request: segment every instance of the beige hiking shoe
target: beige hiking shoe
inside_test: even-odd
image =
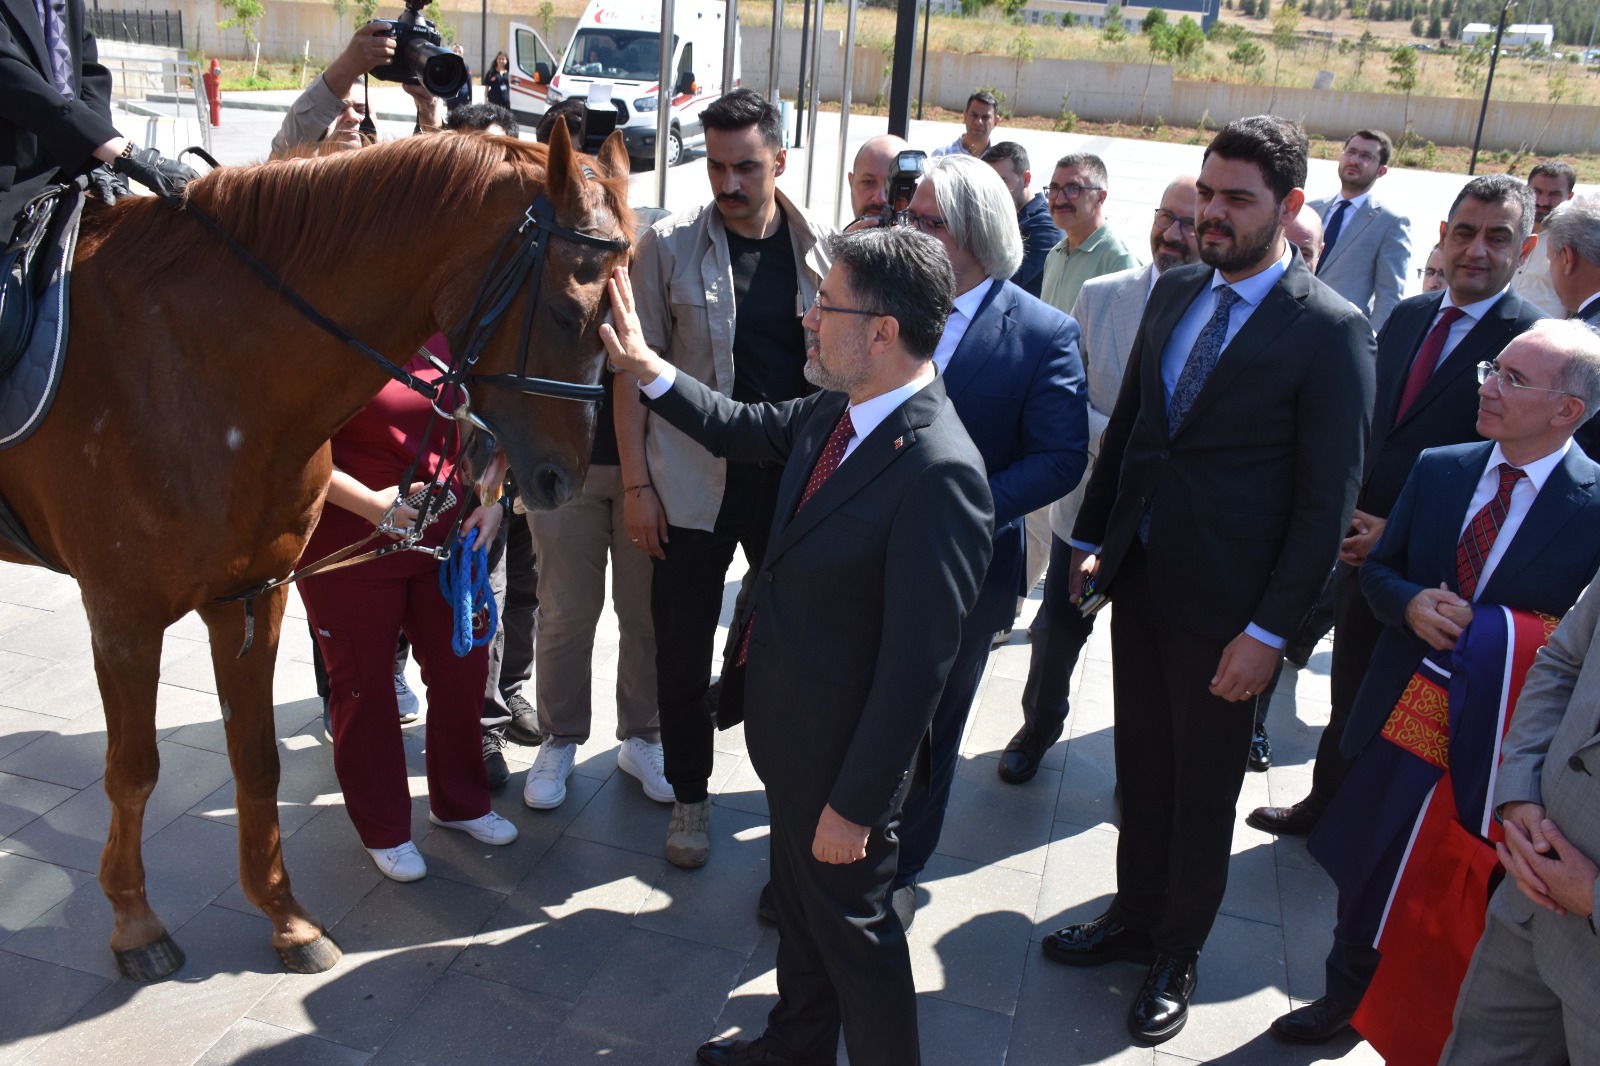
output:
[[[667,860],[678,867],[695,868],[705,865],[709,856],[709,844],[708,827],[711,802],[709,798],[698,803],[686,804],[679,802],[674,803],[665,850]]]

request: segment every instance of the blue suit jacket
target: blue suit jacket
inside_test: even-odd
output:
[[[1424,450],[1403,488],[1383,534],[1359,572],[1361,586],[1375,615],[1386,625],[1354,703],[1340,747],[1352,759],[1377,735],[1429,648],[1404,623],[1406,605],[1424,588],[1456,587],[1456,548],[1471,498],[1494,444],[1483,442]],[[1575,445],[1550,475],[1477,601],[1561,617],[1600,570],[1600,467]]]
[[[948,396],[984,460],[995,510],[994,554],[977,604],[967,618],[968,633],[991,633],[1010,627],[1025,578],[1024,516],[1068,494],[1085,470],[1088,439],[1086,384],[1079,353],[1079,327],[1070,317],[1006,281],[993,284],[945,370],[944,381]]]

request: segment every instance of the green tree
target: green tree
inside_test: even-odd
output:
[[[1432,16],[1427,26],[1426,35],[1429,39],[1437,40],[1441,38],[1443,29],[1440,16],[1436,14]]]
[[[1456,75],[1458,82],[1470,92],[1475,94],[1482,89],[1488,55],[1488,49],[1480,38],[1471,48],[1463,48],[1457,56]]]
[[[221,0],[222,6],[232,13],[229,18],[217,22],[219,29],[239,28],[247,44],[256,44],[259,40],[259,29],[265,13],[264,3],[260,0]]]
[[[457,43],[457,36],[454,26],[446,20],[437,0],[431,0],[426,9],[426,17],[435,24],[445,46],[451,46]]]
[[[1388,86],[1409,96],[1416,88],[1418,80],[1418,54],[1413,46],[1405,45],[1391,51],[1388,63]]]
[[[1168,18],[1166,12],[1161,8],[1157,7],[1151,9],[1140,23],[1141,31],[1147,35],[1159,27],[1168,27]]]
[[[1278,77],[1284,52],[1294,50],[1296,42],[1296,34],[1301,16],[1300,9],[1291,2],[1285,2],[1272,17],[1273,25],[1271,37],[1276,55],[1274,78],[1274,85],[1278,84]]]
[[[1426,27],[1422,16],[1418,15],[1411,20],[1410,30],[1413,37],[1420,37],[1424,36]]]
[[[1127,33],[1123,25],[1121,6],[1115,3],[1111,3],[1106,6],[1104,17],[1103,35],[1105,42],[1111,44],[1116,44],[1126,39]]]
[[[1256,15],[1257,18],[1265,19],[1269,17],[1271,8],[1271,0],[1258,0]]]
[[[1242,15],[1246,17],[1254,17],[1256,9],[1256,0],[1239,0],[1239,10]],[[1220,21],[1217,25],[1221,25]]]
[[[1228,53],[1227,58],[1230,63],[1244,70],[1254,68],[1259,78],[1259,69],[1265,58],[1265,49],[1253,39],[1245,39],[1238,42],[1235,48]]]
[[[1191,16],[1185,15],[1179,21],[1174,31],[1174,46],[1177,58],[1181,62],[1195,60],[1204,53],[1206,42],[1205,33]]]
[[[1165,13],[1157,7],[1140,23],[1144,31],[1143,37],[1149,50],[1150,57],[1147,67],[1147,76],[1135,122],[1142,126],[1144,109],[1153,72],[1153,68],[1157,61],[1170,63],[1177,53],[1176,31],[1165,22]],[[1158,14],[1161,19],[1153,19]]]

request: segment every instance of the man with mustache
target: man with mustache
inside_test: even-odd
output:
[[[1108,179],[1105,164],[1098,156],[1086,153],[1066,155],[1057,161],[1051,181],[1044,190],[1053,223],[1065,234],[1047,256],[1039,298],[1065,312],[1071,311],[1081,287],[1088,279],[1138,266],[1138,260],[1104,222],[1104,206],[1108,193]]]
[[[1174,180],[1163,194],[1150,231],[1151,264],[1092,279],[1084,285],[1071,312],[1082,332],[1081,344],[1088,381],[1089,467],[1076,489],[1049,509],[1050,567],[1046,572],[1043,604],[1032,631],[1030,668],[1022,697],[1024,724],[1005,749],[998,766],[999,777],[1010,784],[1022,784],[1034,777],[1044,755],[1060,736],[1069,707],[1069,683],[1079,655],[1093,629],[1093,617],[1085,618],[1067,593],[1072,567],[1069,538],[1111,414],[1148,297],[1162,272],[1197,261],[1195,176],[1185,175]]]
[[[1575,170],[1568,164],[1558,160],[1548,160],[1533,167],[1529,172],[1527,182],[1533,193],[1535,202],[1534,231],[1538,242],[1512,279],[1512,287],[1525,300],[1532,303],[1550,317],[1565,318],[1568,312],[1552,282],[1550,260],[1542,238],[1544,224],[1553,209],[1573,198],[1576,179]]]
[[[1393,146],[1387,134],[1378,130],[1363,129],[1349,136],[1339,162],[1340,192],[1337,196],[1310,202],[1323,221],[1324,247],[1315,271],[1317,277],[1368,315],[1374,333],[1381,328],[1402,296],[1411,253],[1410,221],[1373,197],[1372,188],[1386,172]]]
[[[1072,597],[1104,592],[1115,603],[1112,630],[1116,766],[1122,798],[1116,893],[1106,914],[1047,935],[1042,950],[1053,960],[1081,967],[1128,959],[1151,967],[1129,1011],[1128,1030],[1139,1043],[1165,1042],[1183,1028],[1196,982],[1196,965],[1225,893],[1234,820],[1252,728],[1253,697],[1269,683],[1285,642],[1318,595],[1353,504],[1373,393],[1372,334],[1364,316],[1315,279],[1282,231],[1303,205],[1308,141],[1298,126],[1273,115],[1228,123],[1207,148],[1196,188],[1200,264],[1166,271],[1151,294],[1073,535]]]
[[[742,403],[781,403],[807,394],[805,341],[800,316],[813,300],[828,266],[823,227],[776,189],[786,161],[778,109],[753,90],[737,89],[714,101],[703,113],[707,168],[716,201],[663,219],[641,235],[633,276],[644,342],[683,373]],[[623,473],[624,519],[630,541],[655,560],[651,595],[656,641],[657,687],[665,775],[676,797],[666,845],[667,860],[681,867],[700,867],[708,858],[713,725],[705,705],[725,577],[737,547],[755,568],[765,553],[784,468],[777,462],[730,462],[709,452],[639,403],[637,388],[620,380],[614,391],[618,445]]]

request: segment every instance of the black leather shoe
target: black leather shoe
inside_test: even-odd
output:
[[[1162,954],[1156,960],[1129,1012],[1128,1027],[1131,1034],[1137,1041],[1151,1044],[1164,1042],[1176,1035],[1186,1024],[1188,1004],[1196,986],[1196,962],[1174,955]]]
[[[1245,818],[1248,825],[1266,832],[1282,835],[1308,835],[1317,826],[1322,812],[1303,802],[1287,807],[1258,807]]]
[[[759,921],[769,925],[776,925],[778,921],[772,890],[771,882],[764,883],[759,895],[756,913]]]
[[[1270,741],[1263,727],[1256,725],[1249,747],[1248,766],[1249,771],[1259,773],[1267,771],[1271,767],[1272,755]]]
[[[1312,1044],[1323,1044],[1352,1029],[1351,1023],[1355,1009],[1335,1002],[1323,996],[1276,1019],[1271,1023],[1270,1031],[1279,1038],[1293,1043]]]
[[[768,1049],[764,1037],[753,1040],[719,1039],[702,1044],[697,1051],[697,1060],[706,1066],[803,1066],[795,1060],[778,1055]]]
[[[999,777],[1007,783],[1020,784],[1029,781],[1036,775],[1044,755],[1060,736],[1060,728],[1046,734],[1035,734],[1031,727],[1024,725],[1008,744],[999,761],[998,770]]]
[[[503,754],[503,750],[506,742],[502,730],[497,727],[483,730],[482,741],[482,750],[488,787],[492,790],[504,787],[509,777],[509,770]]]
[[[507,738],[521,745],[528,746],[538,746],[545,740],[539,727],[536,710],[519,692],[507,698],[505,704],[511,715],[511,720],[506,727]]]
[[[1156,953],[1147,929],[1130,929],[1105,914],[1087,923],[1066,926],[1046,936],[1041,944],[1045,956],[1055,961],[1074,966],[1096,966],[1110,961],[1123,960],[1148,964],[1155,960]]]

